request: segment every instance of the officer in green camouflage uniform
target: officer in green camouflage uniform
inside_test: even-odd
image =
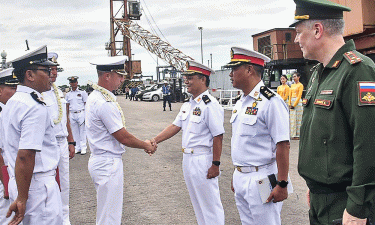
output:
[[[298,169],[299,173],[305,180],[309,188],[310,218],[310,224],[331,224],[335,220],[342,220],[342,224],[366,224],[366,218],[370,217],[375,195],[375,65],[373,61],[355,50],[355,43],[351,40],[346,43],[343,38],[343,12],[351,9],[326,0],[294,0],[297,5],[296,9],[295,22],[290,26],[296,28],[297,35],[295,41],[300,45],[304,58],[321,62],[312,69],[312,75],[307,88],[305,99],[303,99],[304,110],[301,129]]]

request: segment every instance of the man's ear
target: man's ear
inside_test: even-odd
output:
[[[106,81],[110,80],[111,76],[111,73],[109,72],[105,72],[104,77],[105,75],[105,79]]]
[[[35,81],[35,76],[36,76],[34,72],[31,70],[26,70],[25,75],[25,80],[31,81]]]
[[[314,33],[316,39],[320,39],[323,36],[324,28],[322,24],[323,23],[318,22],[316,23],[315,23],[313,27]]]

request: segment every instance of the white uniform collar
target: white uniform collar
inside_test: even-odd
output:
[[[34,92],[39,96],[37,97],[41,97],[41,94],[37,91],[32,88],[22,85],[18,85],[17,87],[17,91],[15,92],[19,92],[30,93]]]
[[[264,84],[262,80],[253,88],[253,89],[249,94],[249,96],[255,99],[258,99],[260,95],[260,89],[263,85],[264,87]]]
[[[190,102],[194,101],[199,104],[202,100],[202,96],[204,95],[208,95],[209,93],[208,94],[208,89],[202,93],[194,99],[193,100],[193,96],[190,100]]]
[[[103,87],[98,85],[98,86],[104,90],[115,100],[118,98],[112,93],[114,92],[112,92],[107,89]],[[94,90],[97,91],[100,93],[100,91],[98,90]],[[77,89],[78,91],[78,88]]]

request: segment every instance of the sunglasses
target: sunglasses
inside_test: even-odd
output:
[[[51,72],[51,69],[29,69],[31,70],[35,70],[33,71],[39,70],[44,71],[46,73],[48,74],[46,75],[50,76]]]

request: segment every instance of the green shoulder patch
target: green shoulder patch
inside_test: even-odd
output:
[[[361,106],[371,105],[375,105],[375,82],[372,82],[365,81],[361,82],[358,82],[358,105]]]
[[[260,89],[260,91],[268,100],[272,99],[270,98],[276,95],[268,88],[269,87],[264,86],[263,85]]]
[[[344,57],[349,63],[353,65],[354,64],[356,64],[362,62],[362,59],[358,56],[352,51],[350,51],[345,53],[344,52]]]

